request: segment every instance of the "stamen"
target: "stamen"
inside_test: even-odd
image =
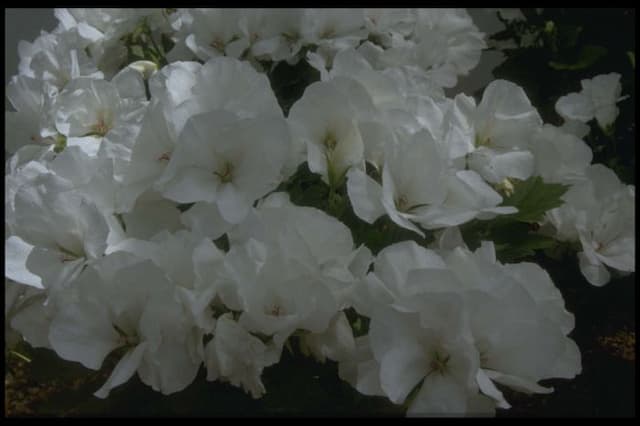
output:
[[[324,139],[323,143],[327,150],[328,151],[333,151],[337,145],[337,140],[333,134],[334,133],[327,133],[327,134]]]
[[[171,152],[164,152],[166,153],[162,153],[162,155],[157,158],[157,161],[164,161],[168,162],[171,158]]]
[[[225,162],[222,172],[215,171],[214,174],[215,175],[219,177],[221,183],[227,183],[232,181],[233,177],[232,173],[233,171],[233,165],[229,162]]]

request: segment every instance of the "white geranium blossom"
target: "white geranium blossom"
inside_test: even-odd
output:
[[[501,79],[488,83],[480,100],[451,89],[480,62],[486,39],[465,9],[177,9],[57,8],[58,27],[18,46],[19,70],[8,82],[5,142],[5,342],[10,348],[22,341],[93,370],[101,370],[107,358],[117,363],[94,395],[103,399],[135,374],[149,387],[166,395],[182,391],[195,380],[203,363],[207,379],[236,385],[257,400],[270,392],[266,369],[292,356],[337,366],[337,375],[361,394],[386,398],[410,416],[490,416],[511,406],[504,388],[529,394],[553,392],[543,379],[572,379],[582,371],[581,352],[570,335],[577,323],[550,275],[536,263],[500,261],[555,240],[554,249],[575,249],[581,272],[592,285],[603,286],[614,276],[635,272],[635,186],[623,183],[611,169],[591,162],[601,157],[585,143],[592,119],[611,137],[621,95],[621,74],[612,73],[581,81],[582,91],[559,98],[555,109],[565,121],[561,127],[545,123],[521,86]],[[570,188],[538,224],[528,223],[565,186]],[[517,9],[499,9],[503,19],[522,19]]]
[[[601,286],[609,282],[610,276],[606,266],[622,272],[635,272],[634,237],[635,222],[634,217],[635,186],[622,184],[613,171],[602,165],[595,164],[586,168],[584,181],[574,184],[564,196],[565,205],[547,212],[546,218],[552,224],[559,239],[565,241],[580,242],[583,251],[578,254],[581,272],[592,285]]]
[[[220,111],[197,115],[188,121],[161,179],[162,192],[168,199],[181,203],[206,202],[215,204],[224,220],[233,224],[238,223],[246,217],[253,202],[275,188],[279,182],[289,146],[289,134],[285,121],[277,116],[262,116],[254,118],[239,119],[234,114]]]
[[[486,219],[502,214],[515,213],[517,209],[510,207],[497,207],[502,201],[502,197],[484,182],[476,172],[468,170],[456,172],[446,167],[447,163],[445,156],[427,129],[414,134],[410,140],[390,145],[385,156],[386,161],[382,171],[382,182],[381,186],[362,171],[355,169],[348,173],[347,189],[356,215],[371,224],[385,212],[398,225],[421,235],[425,234],[413,223],[418,223],[427,229],[459,225],[476,217]]]
[[[483,178],[492,183],[498,183],[507,178],[527,179],[533,173],[534,159],[533,155],[530,151],[530,141],[542,123],[540,116],[530,102],[522,88],[504,80],[496,80],[489,84],[483,94],[482,100],[472,113],[471,125],[474,129],[474,139],[471,143],[474,148],[468,155],[467,163],[471,169],[479,173]]]
[[[621,96],[622,87],[620,83],[621,74],[615,73],[610,73],[597,76],[591,79],[585,79],[581,81],[582,91],[578,93],[571,93],[558,99],[555,107],[557,112],[566,120],[573,120],[585,123],[595,118],[600,128],[604,131],[608,131],[609,127],[614,123],[618,115],[619,110],[616,104],[628,96]]]
[[[535,174],[541,176],[545,182],[565,183],[569,184],[584,179],[585,170],[591,164],[593,153],[587,144],[572,134],[563,132],[562,129],[549,125],[544,125],[533,138],[531,144],[531,150],[535,157]]]
[[[321,175],[324,181],[333,186],[338,184],[350,167],[362,167],[364,156],[364,147],[356,119],[356,110],[350,101],[346,93],[342,92],[333,83],[317,82],[306,88],[303,97],[294,104],[289,114],[288,120],[292,130],[294,146],[306,146],[307,159],[310,170]]]
[[[205,346],[205,364],[207,368],[207,380],[221,379],[229,382],[233,385],[242,387],[255,398],[260,398],[266,391],[260,377],[264,368],[276,363],[279,359],[279,352],[271,345],[266,345],[259,339],[251,334],[239,324],[231,319],[229,314],[225,314],[218,319],[213,339]]]
[[[51,324],[49,338],[54,349],[62,358],[80,362],[88,368],[99,369],[105,357],[115,348],[124,347],[126,351],[103,386],[94,395],[105,399],[112,388],[124,383],[137,371],[141,380],[155,389],[167,394],[179,391],[192,382],[202,361],[202,349],[195,329],[184,314],[184,309],[173,295],[173,289],[160,270],[148,261],[141,262],[131,255],[121,253],[107,256],[94,266],[85,270],[69,290],[68,298],[63,301]]]
[[[69,190],[65,181],[49,173],[43,173],[30,185],[22,186],[15,194],[14,226],[12,235],[6,237],[5,249],[12,254],[7,263],[6,276],[18,282],[36,287],[57,290],[67,285],[69,280],[73,279],[87,263],[102,256],[106,252],[109,227],[104,216],[93,203],[75,192]]]

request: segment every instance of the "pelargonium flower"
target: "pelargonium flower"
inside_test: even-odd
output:
[[[377,395],[376,388],[368,377],[372,374],[379,374],[380,390],[393,401],[402,403],[414,387],[424,379],[419,391],[411,401],[408,414],[435,414],[492,413],[495,407],[508,408],[509,404],[492,382],[500,383],[519,391],[545,393],[551,391],[535,383],[540,380],[553,377],[572,378],[581,371],[580,354],[574,342],[565,336],[574,328],[573,316],[565,311],[562,297],[546,273],[536,265],[527,263],[503,265],[496,262],[493,244],[485,243],[474,253],[463,247],[439,251],[441,256],[412,242],[403,242],[389,246],[379,253],[371,272],[361,286],[356,307],[371,317],[370,331],[371,357],[363,356],[357,363],[377,362],[379,370],[370,366],[353,372],[352,360],[346,360],[343,372],[350,379]]]
[[[488,219],[498,214],[514,213],[517,209],[510,207],[497,207],[502,201],[502,197],[491,188],[474,172],[469,170],[457,171],[446,168],[446,157],[427,129],[414,134],[409,141],[402,141],[388,147],[382,172],[382,186],[362,171],[355,169],[349,172],[347,186],[349,196],[355,212],[362,220],[372,223],[385,212],[399,226],[413,231],[423,236],[424,232],[414,224],[418,223],[428,229],[459,225],[476,217]]]
[[[498,183],[507,178],[527,179],[533,172],[534,159],[529,149],[531,139],[541,125],[542,121],[536,109],[532,106],[523,89],[515,84],[502,80],[495,80],[488,85],[483,94],[483,98],[476,108],[471,110],[469,125],[473,130],[473,139],[467,139],[467,163],[469,168],[477,172],[486,180],[491,183]],[[465,135],[469,132],[463,131]]]
[[[206,202],[215,204],[224,220],[233,224],[238,223],[246,217],[253,202],[275,188],[280,181],[289,146],[289,132],[284,120],[276,116],[262,116],[254,118],[240,119],[232,113],[223,111],[215,111],[194,116],[187,122],[160,182],[164,187],[162,193],[167,198],[180,203]]]
[[[145,98],[142,78],[135,70],[125,69],[116,76],[112,82],[82,78],[74,79],[58,96],[54,105],[56,130],[67,138],[66,142],[68,146],[77,146],[90,156],[104,156],[114,159],[116,179],[121,180],[129,161],[132,149],[147,103]],[[137,81],[138,92],[130,92],[130,79]],[[127,82],[123,87],[119,85],[123,82]]]
[[[94,79],[101,79],[105,76],[96,67],[85,51],[82,42],[82,35],[76,31],[69,31],[61,33],[43,33],[32,43],[21,41],[18,47],[20,59],[20,75],[33,78],[46,83],[54,93],[59,92],[72,80],[79,77],[86,77]]]
[[[308,165],[311,171],[320,174],[325,182],[332,186],[338,185],[350,167],[362,167],[364,147],[356,119],[356,111],[346,94],[340,91],[336,85],[329,82],[316,82],[307,87],[302,97],[292,107],[289,113],[288,121],[292,129],[292,136],[295,144],[306,147]]]
[[[206,61],[212,58],[227,55],[238,58],[247,46],[246,42],[237,43],[242,34],[238,22],[242,15],[242,11],[237,9],[195,9],[180,11],[189,21],[189,26],[185,27],[186,31],[177,33],[179,38],[184,37],[184,44],[200,59]]]
[[[596,76],[592,79],[587,79],[581,80],[582,91],[577,93],[571,93],[565,96],[559,98],[556,104],[556,110],[565,120],[572,121],[587,122],[595,118],[600,128],[604,131],[608,132],[618,115],[619,111],[616,103],[628,97],[626,96],[621,96],[622,87],[620,83],[621,74],[616,73],[611,73]]]
[[[102,256],[106,250],[109,227],[102,212],[90,201],[69,189],[65,181],[49,173],[42,173],[32,184],[20,187],[15,194],[12,234],[6,239],[5,248],[10,254],[5,272],[6,276],[18,282],[36,287],[57,290],[67,285],[88,262],[95,260]]]
[[[266,390],[260,378],[264,368],[276,363],[279,359],[279,351],[274,348],[273,344],[265,344],[257,337],[251,334],[237,322],[232,320],[230,314],[225,314],[218,318],[213,339],[205,346],[205,364],[207,368],[207,380],[219,380],[227,381],[236,386],[241,386],[255,398],[259,398],[265,394]]]
[[[7,97],[16,111],[5,111],[6,128],[5,137],[5,152],[14,153],[22,146],[37,145],[47,149],[58,142],[55,136],[51,105],[54,99],[46,92],[46,84],[39,80],[22,75],[13,77],[7,87]]]
[[[563,197],[565,203],[560,207],[547,212],[546,218],[553,226],[556,237],[561,241],[580,242],[583,251],[578,254],[581,272],[592,285],[601,286],[609,282],[610,276],[606,266],[622,272],[631,272],[635,271],[634,242],[635,221],[633,217],[634,213],[635,186],[622,184],[613,171],[600,164],[595,164],[586,168],[584,180],[573,185]]]
[[[571,133],[566,133],[562,129],[549,125],[545,125],[532,137],[531,150],[535,158],[535,174],[542,177],[545,182],[565,183],[570,184],[584,179],[585,171],[593,159],[593,153],[586,143]]]
[[[88,267],[68,289],[51,324],[49,337],[52,347],[61,358],[79,362],[90,369],[99,369],[107,355],[116,348],[124,348],[124,353],[105,384],[94,395],[106,399],[111,389],[124,383],[136,372],[142,381],[153,388],[167,394],[182,390],[194,380],[203,358],[201,338],[185,314],[184,308],[174,296],[174,290],[161,271],[149,261],[142,261],[131,254],[115,253],[103,258],[93,266]]]

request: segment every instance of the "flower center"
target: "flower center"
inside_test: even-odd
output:
[[[400,211],[406,211],[409,207],[409,203],[407,199],[403,194],[396,199],[396,208]]]
[[[119,343],[127,347],[131,347],[136,346],[139,342],[139,337],[135,334],[128,334],[118,326],[116,324],[112,324],[113,328],[115,329],[119,336]]]
[[[277,304],[274,304],[269,312],[270,315],[278,317],[282,315],[284,313],[282,308]]]
[[[60,256],[59,257],[60,261],[64,263],[77,260],[84,257],[84,255],[81,255],[77,254],[58,245],[58,251],[60,252]]]
[[[233,177],[233,165],[229,162],[225,162],[222,171],[215,171],[214,174],[215,175],[219,178],[221,183],[227,183],[232,181]]]
[[[157,162],[158,161],[168,162],[171,158],[171,152],[164,152],[157,158]]]
[[[332,151],[336,148],[337,144],[337,140],[333,133],[329,132],[325,137],[323,143],[327,151]]]
[[[481,146],[489,147],[493,144],[490,137],[483,137],[477,134],[476,133],[475,142],[476,147],[483,147]]]
[[[443,375],[447,372],[448,368],[448,364],[450,357],[449,355],[444,355],[436,352],[433,359],[430,364],[430,370],[429,375],[433,372]]]
[[[217,50],[221,52],[223,52],[225,48],[225,44],[223,40],[219,37],[216,37],[210,44],[210,46]]]
[[[97,123],[94,124],[91,128],[92,132],[91,133],[95,135],[101,136],[105,136],[108,132],[110,129],[109,125],[106,122],[105,118],[101,115],[98,119]]]
[[[514,194],[515,188],[511,179],[507,178],[505,178],[499,183],[495,185],[494,184],[495,189],[503,195],[508,197]]]
[[[327,27],[320,35],[320,39],[327,38],[335,37],[336,33],[335,29],[331,26],[329,27]]]

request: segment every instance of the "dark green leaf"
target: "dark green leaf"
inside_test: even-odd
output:
[[[586,69],[590,67],[606,55],[607,49],[601,46],[590,45],[586,45],[582,47],[579,55],[579,59],[573,63],[562,63],[554,61],[549,61],[549,66],[554,69],[559,70],[572,70],[570,71]]]
[[[552,183],[545,183],[540,176],[536,176],[523,181],[515,181],[513,194],[504,199],[503,206],[513,206],[518,208],[518,212],[514,214],[503,217],[503,219],[508,219],[531,223],[540,221],[546,211],[560,206],[564,203],[561,198],[568,189],[568,185]]]

